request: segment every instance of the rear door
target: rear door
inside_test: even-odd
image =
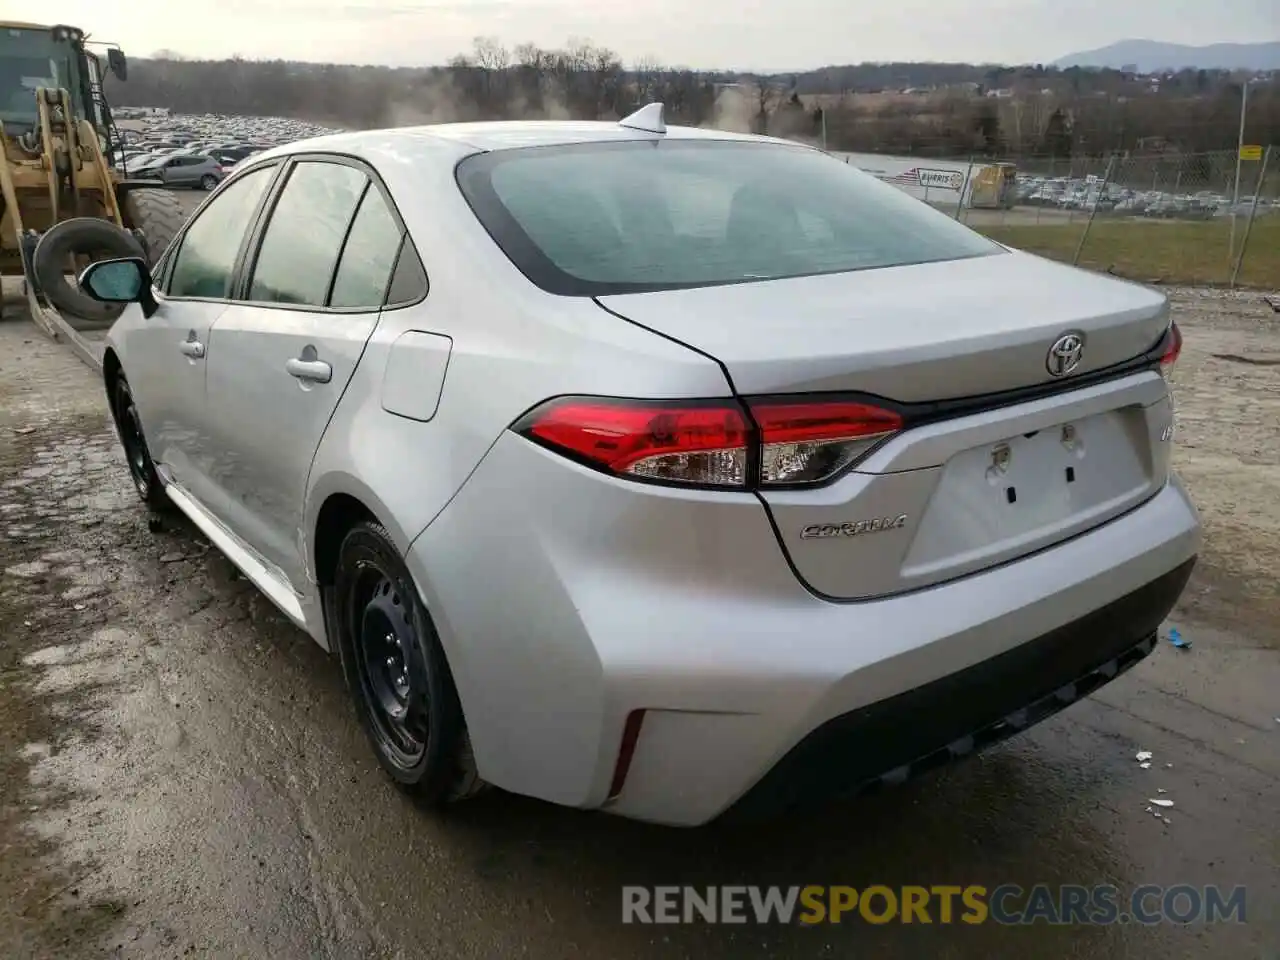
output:
[[[166,183],[173,186],[185,186],[189,180],[190,168],[186,166],[188,158],[181,156],[176,156],[168,159],[165,163],[163,174],[163,178]]]
[[[212,355],[207,384],[208,406],[217,423],[225,461],[211,507],[230,529],[295,584],[305,575],[300,541],[305,487],[314,452],[376,325],[404,230],[383,190],[367,167],[345,159],[314,156],[293,162],[258,238],[256,254],[248,258],[239,298],[220,317],[212,333]]]

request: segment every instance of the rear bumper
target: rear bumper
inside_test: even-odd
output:
[[[459,692],[480,774],[498,787],[560,803],[670,824],[697,825],[742,802],[735,814],[786,806],[798,798],[848,789],[916,763],[969,734],[990,739],[989,726],[1024,707],[1074,682],[1083,692],[1151,634],[1176,601],[1201,542],[1196,510],[1176,478],[1144,504],[1088,533],[1003,566],[912,593],[857,603],[830,603],[806,591],[785,563],[766,513],[755,498],[648,486],[602,476],[508,433],[499,440],[461,491],[413,544],[406,557],[440,632]],[[622,793],[608,799],[626,723],[633,711],[645,713]]]
[[[829,797],[853,795],[902,781],[995,744],[1047,718],[1105,685],[1146,657],[1155,647],[1156,631],[1181,594],[1195,564],[1193,559],[1121,599],[996,657],[901,694],[830,719],[805,737],[723,816],[727,819],[749,819],[776,816]]]

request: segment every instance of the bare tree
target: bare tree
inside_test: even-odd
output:
[[[510,62],[510,55],[508,51],[495,37],[477,36],[473,42],[473,57],[476,65],[484,69],[497,72],[505,70]]]
[[[755,81],[755,100],[756,110],[753,124],[757,134],[768,134],[769,115],[781,97],[782,89],[772,78],[764,77],[758,77]]]
[[[661,65],[657,58],[652,56],[645,56],[638,59],[633,65],[631,70],[634,80],[636,100],[640,105],[662,99],[662,81],[667,72]]]

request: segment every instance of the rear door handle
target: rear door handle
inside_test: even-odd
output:
[[[328,363],[318,360],[305,360],[297,358],[293,358],[286,361],[285,368],[288,373],[297,379],[322,383],[330,382],[332,375],[332,368]]]
[[[182,342],[179,348],[182,353],[189,357],[198,359],[204,357],[205,353],[205,347],[199,340],[188,340]]]

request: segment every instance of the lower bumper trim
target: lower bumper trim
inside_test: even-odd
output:
[[[775,817],[825,799],[858,794],[897,784],[999,742],[1053,715],[1122,674],[1155,650],[1157,629],[1173,607],[1189,579],[1195,559],[1099,610],[984,662],[903,693],[831,719],[805,737],[719,819],[727,821]]]

